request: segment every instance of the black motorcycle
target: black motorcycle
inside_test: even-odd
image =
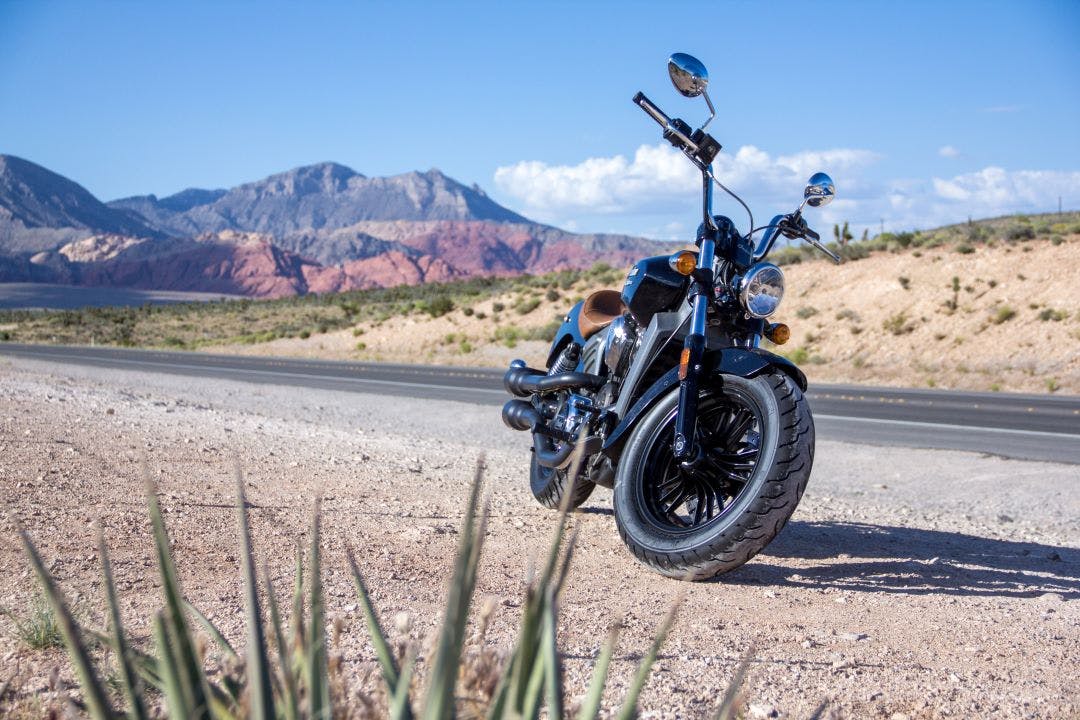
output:
[[[758,347],[762,337],[781,345],[790,335],[787,325],[769,322],[784,296],[783,271],[764,260],[779,237],[806,240],[839,262],[802,219],[802,207],[827,205],[836,193],[831,179],[822,172],[811,177],[799,209],[756,229],[749,208],[713,176],[711,164],[722,146],[704,130],[716,114],[707,92],[707,70],[696,58],[679,52],[667,64],[673,84],[684,97],[704,96],[711,115],[699,130],[668,116],[639,92],[633,101],[663,127],[663,136],[702,172],[703,218],[695,239],[698,250],[642,259],[630,269],[622,291],[599,290],[570,309],[552,344],[545,372],[514,360],[504,378],[505,389],[519,398],[505,404],[501,417],[510,428],[532,432],[531,490],[540,503],[551,508],[580,506],[597,485],[613,488],[615,518],[623,541],[639,560],[666,576],[694,580],[712,577],[742,565],[767,545],[783,527],[800,501],[811,471],[816,437],[803,374],[791,361]],[[736,199],[750,215],[750,231],[742,235],[728,217],[712,215],[713,183]]]

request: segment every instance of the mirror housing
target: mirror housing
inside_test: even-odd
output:
[[[686,97],[697,97],[706,91],[708,84],[708,73],[706,68],[697,58],[685,53],[676,53],[670,56],[668,63],[669,74],[672,82],[679,93]]]
[[[830,176],[822,172],[818,172],[811,176],[804,191],[804,198],[803,205],[808,205],[811,207],[822,207],[827,205],[834,199],[835,193],[835,186]]]

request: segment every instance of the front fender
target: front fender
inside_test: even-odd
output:
[[[579,317],[584,301],[580,301],[572,307],[565,317],[553,340],[546,363],[546,367],[550,368],[564,347],[570,342],[575,342],[584,347],[585,341],[582,336],[579,325]]]
[[[757,376],[774,367],[788,374],[804,393],[807,388],[807,380],[802,371],[788,359],[758,348],[730,348],[707,350],[703,359],[703,370],[700,382],[704,386],[720,381],[725,374],[749,378]],[[637,400],[608,435],[602,451],[614,460],[618,458],[632,430],[640,419],[664,396],[679,385],[678,368],[673,367],[650,386]]]

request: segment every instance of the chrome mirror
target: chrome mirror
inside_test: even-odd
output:
[[[670,56],[668,63],[669,74],[673,84],[678,91],[686,97],[696,97],[700,95],[707,89],[708,81],[708,73],[706,68],[697,58],[685,53],[676,53]]]
[[[673,84],[679,93],[686,97],[694,97],[703,96],[710,111],[710,116],[701,127],[703,131],[715,117],[715,109],[707,92],[708,80],[708,73],[706,68],[697,58],[685,53],[676,53],[670,56],[668,63],[669,74]]]
[[[835,186],[830,176],[823,172],[819,172],[811,176],[804,191],[804,200],[803,205],[808,205],[811,207],[822,207],[829,204],[834,198],[835,194]]]

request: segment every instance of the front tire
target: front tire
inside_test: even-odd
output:
[[[614,509],[620,536],[638,560],[665,576],[693,581],[709,578],[741,566],[766,546],[783,528],[802,496],[811,471],[815,441],[813,419],[806,398],[788,375],[776,371],[753,378],[723,375],[718,386],[700,391],[696,460],[688,466],[675,460],[672,446],[679,391],[674,389],[653,408],[634,430],[619,463],[614,492]]]

